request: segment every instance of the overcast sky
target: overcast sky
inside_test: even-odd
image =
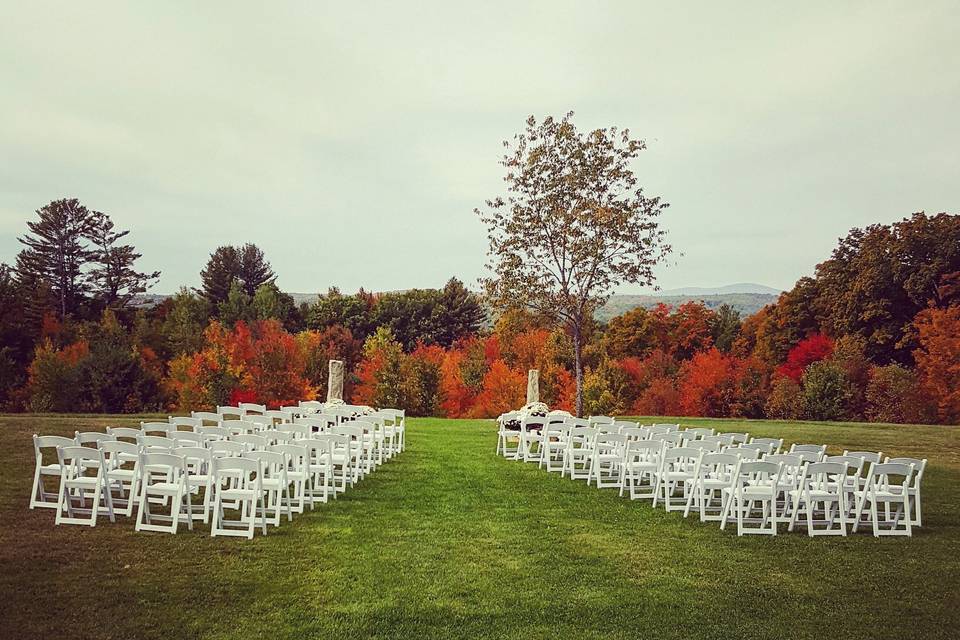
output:
[[[634,166],[647,190],[672,203],[663,220],[678,255],[657,273],[663,288],[756,282],[784,289],[814,268],[851,227],[897,220],[915,210],[960,212],[960,4],[954,2],[650,3],[262,2],[31,2],[6,3],[0,18],[0,261],[13,261],[27,219],[49,200],[70,196],[111,215],[143,253],[142,269],[164,271],[157,293],[197,284],[206,257],[218,244],[255,242],[264,249],[286,291],[385,289],[438,286],[454,274],[472,286],[483,271],[486,236],[472,209],[502,190],[501,141],[522,129],[525,117],[575,111],[578,127],[625,126],[650,146]]]

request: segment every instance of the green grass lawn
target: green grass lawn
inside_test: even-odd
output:
[[[829,443],[835,453],[846,447],[930,458],[924,486],[924,526],[910,539],[874,539],[871,535],[810,539],[804,534],[738,538],[733,532],[618,497],[615,489],[601,490],[493,455],[496,436],[493,421],[408,420],[408,450],[339,499],[252,540],[210,538],[207,526],[177,535],[134,533],[132,521],[101,521],[96,528],[53,525],[53,510],[27,510],[33,467],[31,433],[56,434],[136,423],[137,418],[0,416],[7,449],[0,477],[0,638],[69,637],[78,638],[578,638],[954,638],[960,627],[960,443],[956,428],[696,420],[682,421],[802,442]]]

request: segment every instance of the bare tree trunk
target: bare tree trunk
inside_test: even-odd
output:
[[[576,391],[575,414],[578,418],[583,416],[583,375],[581,335],[579,327],[574,327],[572,332],[574,355]]]

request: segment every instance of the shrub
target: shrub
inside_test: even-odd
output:
[[[801,386],[790,377],[778,377],[773,384],[765,405],[765,413],[768,418],[788,420],[794,420],[801,417],[803,405]]]
[[[924,399],[916,373],[898,364],[891,364],[886,366],[874,368],[866,392],[866,416],[869,421],[880,422],[906,423],[911,422],[926,422],[935,417],[931,413],[928,399]]]
[[[838,363],[827,360],[813,363],[807,367],[802,379],[802,414],[805,419],[824,421],[842,420],[847,418],[847,407],[851,393],[849,382],[843,369]]]

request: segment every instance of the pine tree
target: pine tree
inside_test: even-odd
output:
[[[76,199],[63,199],[53,201],[37,211],[38,220],[27,222],[30,233],[18,239],[25,247],[17,257],[16,271],[21,281],[35,283],[45,282],[57,299],[59,316],[63,318],[76,313],[91,289],[91,283],[85,268],[98,257],[98,252],[90,244],[91,236],[102,214],[88,209]]]
[[[130,230],[114,231],[114,224],[107,215],[101,215],[96,225],[91,233],[91,237],[98,248],[97,257],[99,264],[90,271],[90,278],[96,288],[96,292],[106,308],[121,308],[127,305],[135,295],[144,292],[153,285],[160,276],[160,272],[140,273],[133,268],[136,260],[142,256],[136,252],[132,245],[118,244],[118,241],[127,236]]]
[[[218,247],[211,255],[205,267],[201,272],[202,288],[203,293],[211,303],[217,305],[227,299],[232,284],[236,279],[246,295],[253,297],[260,286],[274,281],[276,277],[269,262],[265,258],[263,252],[255,245],[248,243],[241,247],[227,246]]]

